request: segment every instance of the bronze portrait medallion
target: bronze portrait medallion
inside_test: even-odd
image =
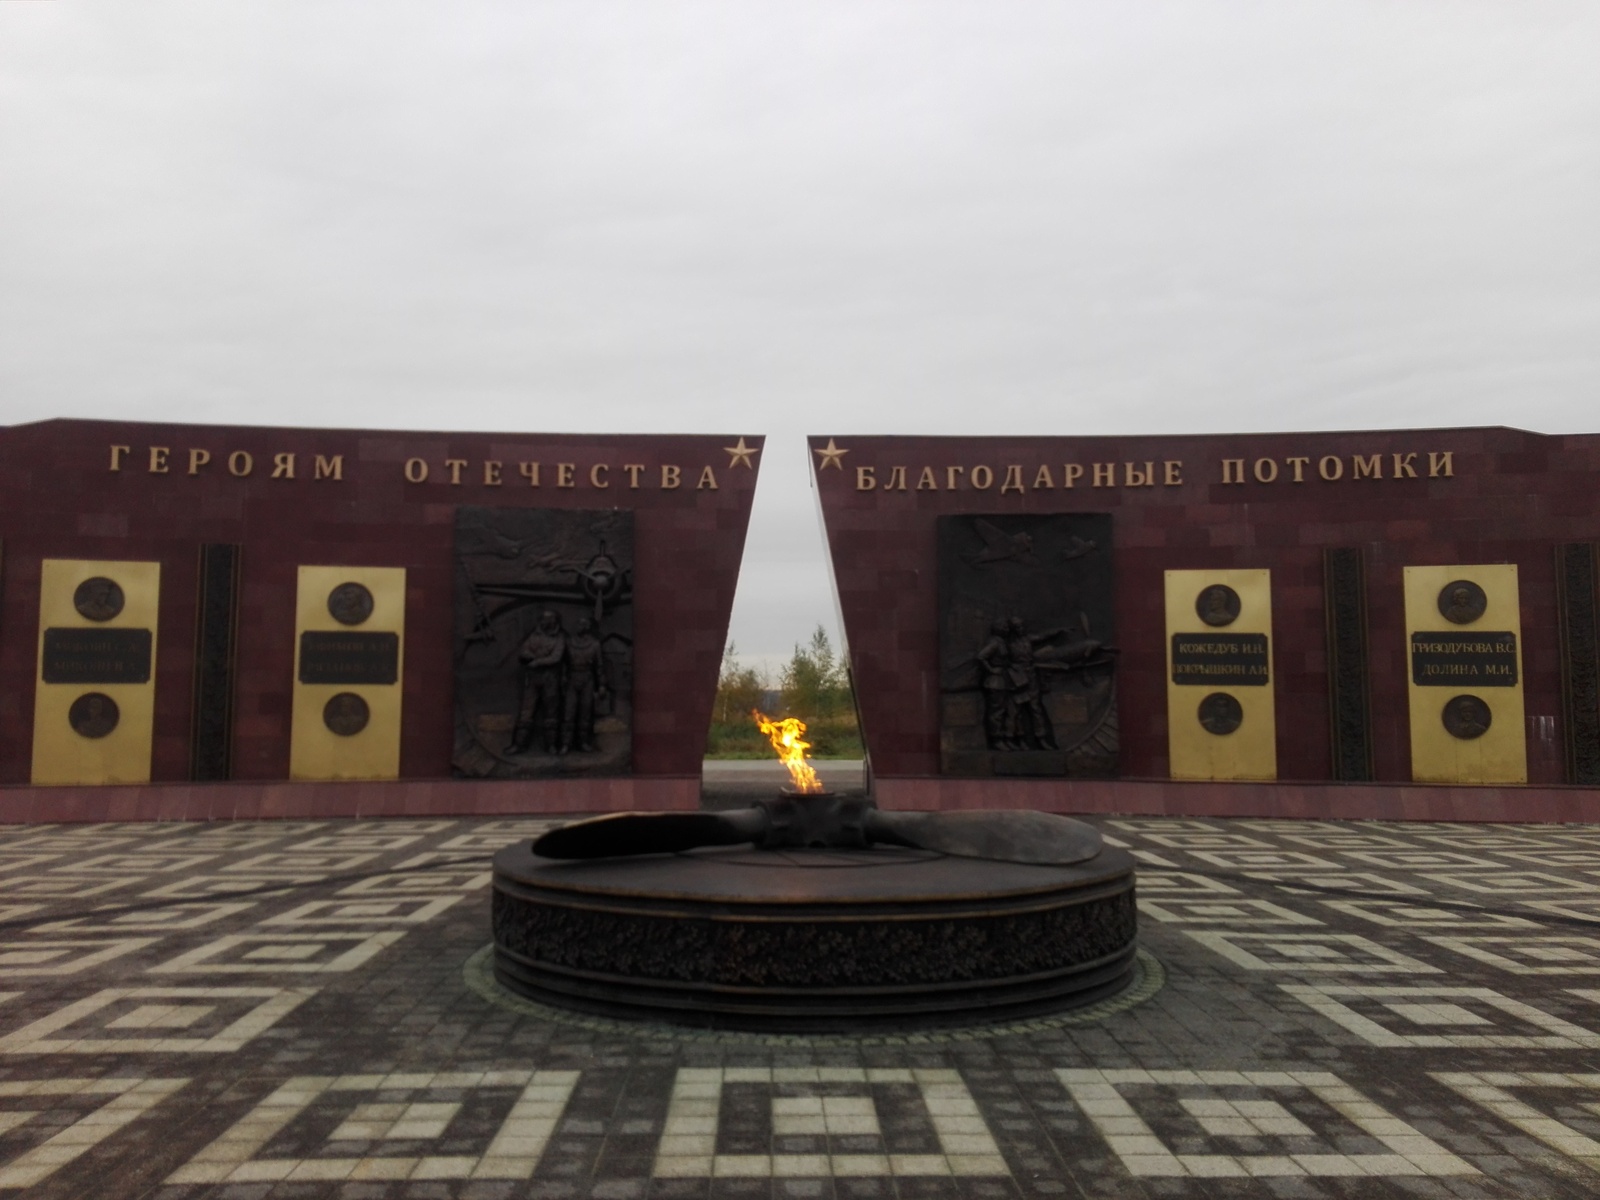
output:
[[[77,698],[69,708],[68,721],[73,730],[85,738],[97,739],[106,736],[117,727],[120,717],[118,706],[112,698],[102,693],[86,693]]]
[[[330,615],[341,624],[355,626],[363,623],[371,616],[374,606],[373,596],[368,588],[356,582],[346,582],[334,588],[329,595],[327,605]]]
[[[1236,591],[1227,585],[1214,584],[1203,589],[1197,598],[1195,607],[1197,615],[1207,626],[1220,627],[1232,624],[1239,616],[1241,609],[1241,601]]]
[[[1454,696],[1443,708],[1442,721],[1447,732],[1457,739],[1472,740],[1482,736],[1492,725],[1492,713],[1486,702],[1477,696],[1468,694]]]
[[[1463,579],[1450,582],[1439,593],[1437,604],[1439,613],[1454,624],[1469,624],[1479,619],[1487,609],[1487,597],[1482,588],[1472,581]]]
[[[1240,727],[1243,717],[1242,707],[1236,697],[1224,692],[1214,692],[1204,697],[1198,708],[1198,719],[1203,728],[1211,734],[1220,736],[1230,734]]]
[[[124,610],[125,598],[122,588],[113,580],[99,575],[83,581],[75,590],[72,600],[76,611],[87,620],[101,622],[113,619]]]
[[[331,697],[324,706],[323,719],[327,728],[336,735],[343,737],[353,736],[361,732],[368,724],[370,717],[370,708],[360,695],[350,692],[342,692]]]

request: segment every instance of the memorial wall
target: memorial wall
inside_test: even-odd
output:
[[[451,780],[501,786],[499,809],[693,806],[762,445],[761,438],[417,433],[161,425],[64,420],[0,429],[0,783],[96,786],[123,784]],[[405,811],[472,810],[471,798],[426,790],[406,793]],[[25,819],[48,819],[65,792],[31,801]]]
[[[1600,682],[1594,480],[1600,439],[1496,429],[1100,438],[817,438],[810,452],[876,799],[886,807],[979,807],[1499,819],[1600,819]],[[0,432],[0,820],[693,808],[762,446],[761,438],[366,432],[51,421]]]
[[[1086,438],[813,437],[813,468],[872,774],[881,802],[919,806],[1088,801],[1096,780],[1312,781],[1486,786],[1600,784],[1600,697],[1597,693],[1595,563],[1600,510],[1594,499],[1600,436],[1546,436],[1502,428],[1308,434]],[[993,781],[1075,782],[1071,790],[994,789]]]

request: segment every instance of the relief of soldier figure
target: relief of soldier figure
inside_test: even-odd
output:
[[[541,613],[535,628],[519,649],[518,657],[523,667],[522,699],[510,754],[537,753],[565,755],[574,751],[596,752],[595,725],[597,702],[604,703],[609,694],[606,658],[590,617],[579,617],[572,635],[566,634],[560,614],[548,609]]]
[[[992,621],[989,637],[976,656],[983,672],[982,684],[985,733],[990,750],[1057,749],[1055,732],[1043,702],[1045,687],[1040,670],[1067,670],[1094,660],[1101,649],[1101,643],[1085,634],[1073,638],[1064,629],[1052,629],[1031,635],[1021,617],[1009,616]]]

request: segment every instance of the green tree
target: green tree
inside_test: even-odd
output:
[[[791,659],[784,669],[780,679],[785,712],[809,721],[838,716],[849,704],[849,691],[842,663],[837,659],[824,627],[818,624],[807,646],[796,645]]]
[[[767,687],[767,681],[763,673],[755,668],[742,665],[737,656],[736,645],[730,641],[724,652],[713,718],[715,724],[729,725],[749,722],[751,710],[759,706],[762,696]]]
[[[793,657],[779,675],[780,700],[777,711],[766,714],[774,717],[795,716],[806,722],[812,757],[855,758],[863,754],[847,669],[819,624],[806,645],[795,645]],[[773,752],[768,740],[756,727],[750,711],[763,705],[763,695],[772,685],[760,670],[742,665],[732,642],[724,652],[707,752],[711,758],[770,758]]]

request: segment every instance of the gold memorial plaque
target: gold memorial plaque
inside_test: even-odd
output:
[[[1165,572],[1170,772],[1175,779],[1272,779],[1276,777],[1275,719],[1271,637],[1270,571],[1269,570],[1177,570]]]
[[[404,568],[303,566],[299,569],[290,778],[301,780],[393,779],[399,776],[404,643],[405,573]]]
[[[156,649],[160,585],[160,563],[45,559],[41,565],[39,633],[31,777],[37,785],[149,783],[153,737]]]
[[[1413,777],[1416,781],[1477,784],[1527,782],[1518,576],[1514,563],[1404,568],[1407,639],[1409,718]]]

